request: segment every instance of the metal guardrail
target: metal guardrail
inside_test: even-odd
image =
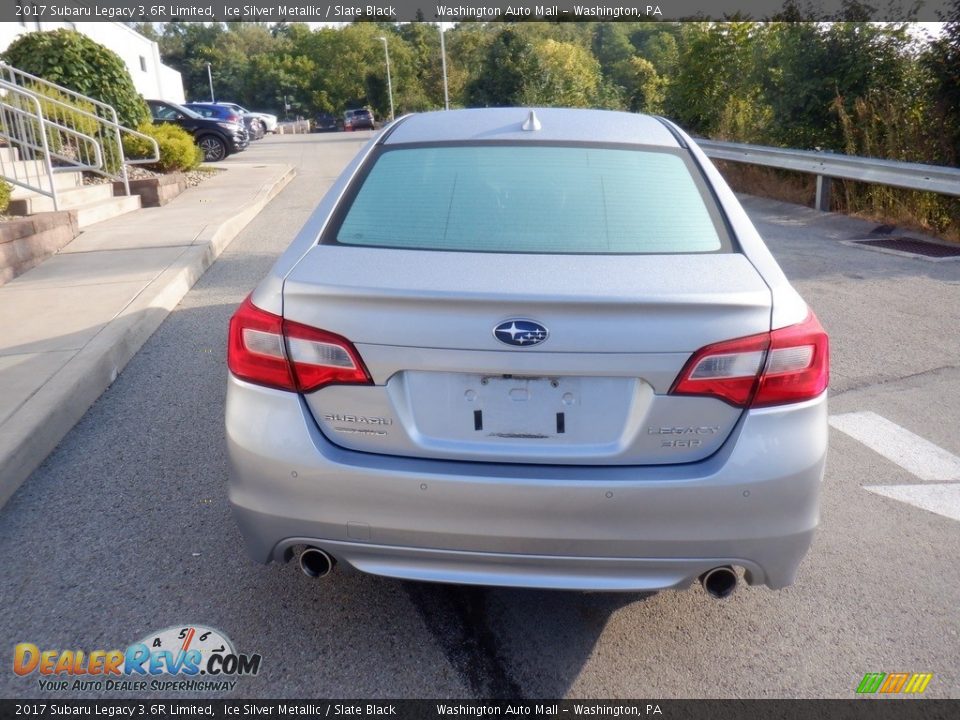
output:
[[[97,172],[103,167],[102,151],[96,138],[47,119],[40,101],[33,93],[0,79],[0,137],[6,145],[0,151],[0,174],[11,183],[51,198],[55,210],[59,209],[54,173],[82,170]]]
[[[701,139],[696,139],[697,143],[710,158],[815,174],[817,178],[815,208],[829,212],[830,202],[831,178],[845,179],[960,197],[960,169],[880,159],[859,157],[827,152],[798,150]]]

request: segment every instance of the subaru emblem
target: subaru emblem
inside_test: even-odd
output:
[[[537,345],[545,341],[549,335],[547,328],[539,323],[526,319],[509,319],[497,325],[494,329],[494,336],[501,342],[510,346],[527,347]]]

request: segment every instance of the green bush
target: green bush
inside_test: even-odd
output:
[[[43,117],[48,121],[96,138],[100,127],[97,120],[83,113],[94,113],[93,104],[78,101],[55,89],[38,83],[29,83],[23,87],[37,97]],[[28,97],[10,92],[6,101],[9,105],[24,110],[26,114],[6,114],[5,119],[11,127],[3,129],[25,143],[41,148],[42,144],[39,123],[35,120],[36,106]],[[95,158],[95,151],[92,143],[48,124],[46,132],[47,145],[51,153],[86,164],[92,164]]]
[[[136,90],[125,64],[116,53],[73,30],[59,29],[54,31],[25,33],[15,40],[2,55],[3,60],[17,68],[108,104],[116,110],[119,123],[134,128],[149,117],[148,107]]]
[[[74,129],[88,135],[95,136],[99,128],[99,124],[96,119],[86,114],[96,115],[95,106],[91,103],[77,100],[54,88],[38,83],[28,83],[23,87],[38,97],[43,115],[47,119]]]
[[[164,172],[187,171],[195,168],[203,161],[203,154],[190,134],[179,126],[167,123],[159,125],[144,123],[138,128],[139,132],[151,137],[158,142],[160,158],[159,162],[146,167]],[[153,151],[150,143],[142,138],[130,135],[124,135],[124,151],[127,158],[131,159],[151,157]]]
[[[0,178],[0,213],[4,212],[8,209],[12,189],[11,185],[4,180]]]

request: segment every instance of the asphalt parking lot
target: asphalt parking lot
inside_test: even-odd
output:
[[[157,629],[197,623],[222,629],[241,652],[262,654],[261,673],[241,679],[227,697],[521,697],[526,698],[851,697],[866,672],[933,672],[926,697],[960,697],[960,321],[960,262],[929,262],[852,247],[842,242],[864,236],[874,224],[764,200],[747,199],[746,207],[780,263],[832,336],[831,447],[824,487],[821,529],[793,587],[779,592],[742,586],[728,601],[712,601],[699,587],[650,597],[449,587],[415,584],[337,572],[324,581],[309,580],[294,566],[260,566],[248,560],[227,506],[223,428],[226,326],[230,315],[293,237],[329,184],[370,133],[269,137],[243,153],[242,161],[292,163],[297,177],[234,241],[57,449],[0,511],[0,649],[7,654],[21,641],[47,648],[121,648]],[[45,697],[35,677],[16,677],[7,666],[0,673],[0,697]],[[143,694],[116,692],[105,695],[134,698]],[[97,696],[67,691],[58,697]]]

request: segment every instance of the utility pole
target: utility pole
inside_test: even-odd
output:
[[[440,33],[441,53],[443,79],[445,110],[449,110],[449,102],[448,85],[447,70],[445,48],[445,41],[443,24],[442,22],[438,24]]]
[[[394,121],[394,108],[390,63],[387,38],[383,36],[378,38],[383,42],[385,53],[388,88],[390,108],[390,120]]]
[[[210,92],[210,96],[211,104],[215,102],[213,83],[212,78],[211,63],[207,61],[206,65],[208,73],[208,77]]]

